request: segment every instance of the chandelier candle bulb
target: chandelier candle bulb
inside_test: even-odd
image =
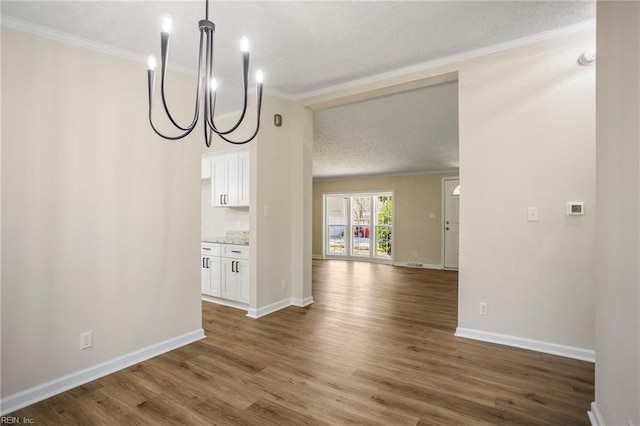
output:
[[[147,62],[148,68],[151,71],[155,71],[155,70],[157,66],[157,61],[154,55],[150,55],[148,58]]]
[[[255,77],[256,81],[258,84],[262,84],[263,82],[264,76],[262,71],[260,70],[259,69],[256,73]]]
[[[162,23],[162,32],[166,33],[170,33],[172,29],[172,19],[170,15],[166,15],[163,20]]]
[[[249,42],[246,36],[243,36],[240,41],[240,48],[242,52],[247,53],[249,52]]]
[[[214,92],[217,90],[217,80],[215,78],[211,78],[209,82],[210,88],[211,91]]]

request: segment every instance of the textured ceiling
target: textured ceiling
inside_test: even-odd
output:
[[[240,108],[240,55],[237,42],[242,35],[248,35],[252,46],[252,69],[261,68],[265,71],[265,91],[289,97],[301,97],[330,87],[524,37],[595,18],[595,2],[591,1],[475,1],[469,2],[447,1],[372,1],[335,2],[331,1],[262,2],[211,2],[210,18],[216,25],[216,74],[220,83],[218,111],[233,111]],[[91,1],[2,1],[0,5],[4,23],[10,25],[18,20],[129,52],[142,60],[150,53],[159,54],[159,28],[163,16],[170,13],[174,20],[169,61],[180,68],[194,70],[197,63],[198,20],[204,17],[204,2],[178,1]],[[393,130],[396,149],[386,153],[385,166],[356,144],[365,137],[347,143],[342,139],[345,129],[336,129],[333,136],[329,126],[319,124],[316,128],[319,143],[328,143],[332,148],[316,146],[315,168],[323,175],[352,174],[351,170],[335,170],[336,152],[344,145],[344,165],[360,163],[377,164],[376,169],[397,172],[413,171],[422,163],[426,168],[457,164],[449,149],[434,148],[431,154],[444,153],[444,158],[430,159],[416,155],[417,137],[423,131],[422,143],[442,143],[455,139],[436,123],[425,128],[421,120],[395,127],[403,118],[394,116],[395,109],[387,109],[385,122],[364,118],[365,110],[377,108],[365,102],[353,106],[317,114],[318,121],[333,113],[346,122],[363,122],[367,129],[351,129],[355,135],[380,134]],[[445,97],[440,88],[432,88],[441,101]],[[413,163],[402,157],[401,153],[412,153]],[[320,164],[321,158],[331,159],[332,164]],[[410,136],[398,137],[403,128]],[[411,144],[406,148],[399,145],[402,140]],[[335,118],[326,120],[329,124],[341,121]],[[394,102],[394,96],[379,100]],[[349,158],[350,153],[358,154],[358,158]],[[389,164],[399,165],[393,171]]]
[[[416,90],[390,95],[319,111],[314,114],[313,176],[318,177],[348,176],[447,170],[458,168],[458,123],[457,82],[451,82]]]

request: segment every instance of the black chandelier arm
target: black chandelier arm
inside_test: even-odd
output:
[[[198,121],[199,113],[199,96],[201,89],[201,67],[203,52],[203,37],[204,33],[201,28],[200,35],[198,70],[197,84],[195,110],[193,120],[188,126],[184,127],[178,124],[171,114],[169,110],[165,95],[165,86],[168,60],[169,40],[169,33],[163,32],[161,34],[161,94],[162,102],[166,115],[174,126],[180,130],[185,131],[192,130]]]
[[[210,130],[205,124],[204,128],[205,144],[207,148],[211,147],[212,139],[212,135]]]
[[[212,123],[211,124],[207,118],[205,128],[209,128],[215,132],[220,138],[227,142],[232,144],[239,145],[245,144],[249,142],[254,139],[258,132],[260,127],[261,108],[262,100],[262,84],[258,84],[257,105],[257,119],[256,128],[253,134],[248,138],[242,141],[235,141],[230,139],[226,137],[224,133],[218,133],[215,128],[211,127]]]
[[[188,129],[183,133],[177,136],[171,136],[165,135],[158,130],[155,126],[152,119],[152,112],[150,108],[149,113],[149,122],[154,132],[159,136],[165,139],[170,140],[177,140],[181,139],[185,137],[191,133],[195,127],[195,125],[192,127]]]
[[[245,117],[248,105],[248,80],[249,58],[248,52],[244,52],[243,55],[243,106],[241,114],[237,122],[230,128],[228,130],[222,131],[217,128],[214,121],[215,105],[216,96],[209,91],[208,95],[208,101],[210,106],[208,115],[206,114],[209,125],[215,133],[221,136],[230,134],[236,130],[240,125]],[[213,42],[207,44],[209,51],[208,59],[210,63],[208,65],[211,74],[213,70]]]
[[[181,139],[185,137],[192,132],[195,127],[195,122],[187,129],[181,134],[177,136],[168,136],[161,133],[155,126],[152,119],[153,103],[153,91],[155,76],[154,70],[150,69],[148,72],[148,82],[149,104],[148,110],[149,112],[148,116],[149,122],[152,128],[156,134],[166,139],[171,140],[177,140]]]

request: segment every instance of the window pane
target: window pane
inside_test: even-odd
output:
[[[347,222],[347,198],[340,196],[342,197],[326,197],[326,218],[328,242],[327,249],[327,254],[336,255],[346,255],[345,240],[345,233]]]
[[[376,238],[376,257],[390,258],[392,250],[392,240],[391,236],[393,217],[392,198],[390,195],[376,196]]]
[[[370,256],[370,236],[371,214],[372,204],[371,206],[372,196],[355,196],[351,198],[352,202],[352,254],[355,256]]]

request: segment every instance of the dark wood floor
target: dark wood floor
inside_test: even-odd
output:
[[[453,337],[457,314],[457,273],[340,261],[313,261],[314,304],[306,308],[291,307],[257,320],[248,319],[242,311],[203,302],[205,339],[59,395],[11,414],[33,418],[39,424],[117,425],[154,424],[299,425],[474,425],[478,424],[589,425],[586,413],[594,396],[594,364]]]

